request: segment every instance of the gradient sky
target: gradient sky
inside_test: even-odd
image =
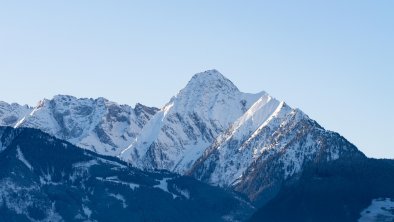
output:
[[[231,80],[244,92],[257,92],[265,90],[275,97],[301,109],[327,129],[339,132],[369,156],[394,158],[394,8],[394,0],[285,1],[214,1],[210,0],[188,1],[111,1],[89,0],[25,1],[0,1],[0,100],[33,105],[42,98],[50,98],[56,94],[69,94],[79,97],[104,97],[117,102],[133,105],[138,102],[148,105],[161,107],[184,86],[194,73],[213,68],[217,69]]]

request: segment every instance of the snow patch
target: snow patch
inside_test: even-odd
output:
[[[94,156],[87,153],[85,153],[89,156],[93,158],[94,158],[101,163],[103,163],[115,166],[116,168],[125,169],[128,167],[126,165],[122,165],[122,164],[116,161],[104,159],[104,158]]]
[[[98,161],[93,159],[94,160],[90,160],[85,162],[79,162],[72,165],[73,168],[89,168],[95,165],[98,165],[99,164]]]
[[[120,156],[123,160],[131,162],[135,167],[149,169],[155,168],[168,170],[183,174],[189,170],[195,162],[214,141],[218,135],[228,129],[232,123],[245,113],[259,98],[267,94],[263,92],[255,94],[241,93],[235,85],[216,70],[208,70],[208,71],[196,74],[183,89],[164,106],[148,123],[130,146],[123,151]]]
[[[386,198],[380,198],[378,199],[373,199],[371,205],[367,208],[361,212],[361,216],[359,220],[357,221],[362,222],[375,222],[394,221],[394,199]]]
[[[114,183],[123,185],[128,186],[134,191],[135,189],[140,187],[140,185],[138,184],[127,182],[120,181],[117,176],[114,176],[110,177],[105,177],[107,178],[100,177],[96,177],[96,179],[100,181]]]
[[[177,195],[169,191],[168,186],[168,181],[172,179],[173,178],[163,178],[163,179],[156,181],[159,182],[159,185],[152,186],[155,188],[158,188],[166,192],[171,194],[174,200],[177,196],[178,197]]]
[[[32,171],[33,169],[33,168],[30,163],[26,160],[19,146],[17,146],[17,157],[23,164],[24,162],[24,165]]]
[[[188,199],[190,199],[190,192],[186,189],[182,189],[178,187],[175,185],[173,186],[176,191],[185,198]]]
[[[128,205],[126,203],[126,199],[120,194],[116,194],[110,193],[109,196],[114,198],[122,202],[122,206],[123,208],[127,208]]]
[[[82,205],[82,208],[83,212],[88,219],[90,219],[90,218],[92,214],[92,210],[91,212],[90,208],[85,205]]]
[[[14,127],[14,128],[18,128],[25,120],[26,117],[24,117],[16,123]]]
[[[8,104],[0,104],[0,111],[7,115],[0,115],[0,125],[12,124],[14,128],[26,127],[39,129],[51,135],[69,142],[80,147],[91,150],[100,154],[114,156],[118,156],[123,148],[129,146],[145,125],[155,113],[158,109],[148,107],[135,110],[131,107],[126,105],[120,105],[102,98],[94,99],[80,98],[76,98],[72,96],[58,95],[49,100],[45,99],[41,100],[34,109],[29,107],[20,106],[14,107]],[[7,114],[12,114],[13,122],[7,121],[6,117],[11,117]]]

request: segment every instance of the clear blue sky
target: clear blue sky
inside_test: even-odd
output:
[[[326,128],[341,133],[369,156],[394,158],[394,0],[318,1],[216,1],[209,0],[189,1],[106,1],[93,0],[25,1],[0,1],[0,100],[33,105],[41,98],[50,98],[56,94],[69,94],[81,97],[105,97],[118,102],[132,105],[138,102],[149,105],[161,107],[186,84],[193,74],[208,69],[216,68],[235,83],[244,92],[257,92],[263,90],[295,107],[300,108]]]

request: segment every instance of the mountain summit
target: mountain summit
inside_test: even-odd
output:
[[[190,93],[190,90],[199,90],[195,92],[197,94],[202,93],[206,93],[210,91],[214,92],[221,91],[223,92],[221,93],[239,92],[238,88],[228,79],[222,75],[219,71],[218,71],[214,69],[212,70],[207,70],[207,71],[195,74],[184,89],[185,90],[181,90],[180,94]]]
[[[182,174],[186,174],[213,185],[230,188],[245,194],[252,200],[265,203],[275,194],[286,181],[298,177],[310,164],[324,163],[351,157],[366,158],[358,149],[339,134],[326,130],[300,110],[293,108],[264,92],[253,94],[240,92],[233,83],[216,70],[209,70],[194,75],[185,87],[160,110],[138,104],[133,108],[126,105],[119,105],[103,98],[93,99],[80,99],[70,96],[56,96],[50,100],[43,100],[34,108],[0,103],[0,123],[17,127],[30,127],[40,129],[56,137],[101,154],[118,157],[141,169],[163,169]]]
[[[211,70],[194,75],[185,88],[183,89],[174,97],[152,118],[133,143],[125,150],[121,153],[121,158],[132,163],[141,168],[158,168],[183,173],[190,169],[193,164],[214,141],[218,136],[231,126],[232,123],[241,116],[260,98],[266,93],[250,94],[240,92],[235,85],[216,70]]]
[[[393,161],[369,159],[352,144],[337,133],[325,129],[300,110],[292,107],[265,92],[253,94],[240,92],[235,85],[216,70],[209,70],[193,76],[186,86],[161,109],[137,104],[134,108],[127,105],[120,105],[103,98],[91,99],[62,95],[40,101],[35,108],[0,102],[0,124],[16,128],[0,127],[0,158],[4,168],[0,176],[0,207],[0,217],[20,217],[13,207],[22,206],[27,217],[60,216],[66,218],[79,213],[82,220],[96,218],[112,218],[115,214],[127,221],[135,217],[137,221],[146,221],[145,214],[157,221],[164,215],[173,215],[171,221],[197,220],[216,221],[237,221],[234,217],[249,215],[251,210],[261,207],[251,219],[255,221],[355,221],[361,216],[367,221],[371,218],[393,218],[392,211],[394,203],[390,198],[394,198]],[[113,203],[117,206],[122,203],[123,208],[116,207],[117,211],[107,211],[107,206],[94,203]],[[157,209],[173,209],[155,214],[150,207],[152,202],[160,203]],[[220,187],[247,196],[247,201],[232,193],[220,193]],[[17,186],[35,191],[22,193],[12,188]],[[73,196],[84,195],[72,199],[76,203],[70,205],[68,198],[71,189]],[[184,192],[184,187],[191,191],[196,186],[206,191]],[[38,198],[36,202],[21,202],[27,197]],[[62,139],[90,151],[84,151],[58,139]],[[35,203],[45,203],[45,209],[35,208]],[[388,207],[374,212],[382,203]],[[191,176],[205,183],[197,182],[183,175]],[[183,213],[197,216],[184,219]],[[80,167],[88,174],[77,174]],[[51,135],[44,134],[37,130],[24,128],[37,128]],[[149,200],[141,205],[134,200]],[[53,160],[66,161],[65,166]],[[53,186],[62,193],[53,193]],[[86,181],[76,186],[75,181]],[[25,187],[26,177],[31,180]],[[197,218],[204,211],[204,218]],[[207,184],[217,186],[213,190]],[[245,212],[235,212],[235,208]],[[105,157],[91,152],[110,156]],[[141,189],[136,190],[136,183]],[[164,192],[155,193],[159,189]],[[182,179],[186,184],[179,183]],[[115,166],[121,166],[119,170]]]

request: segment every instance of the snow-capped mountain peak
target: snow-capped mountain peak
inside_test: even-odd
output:
[[[264,92],[253,94],[240,92],[235,85],[216,70],[209,70],[194,75],[185,87],[162,108],[158,109],[136,104],[134,108],[109,101],[103,98],[93,99],[79,99],[71,96],[59,95],[50,100],[44,99],[34,108],[0,103],[0,124],[37,128],[57,137],[68,141],[79,146],[102,154],[116,156],[141,169],[164,169],[183,174],[189,174],[203,181],[216,185],[231,187],[248,195],[252,200],[262,196],[271,189],[278,189],[282,182],[302,172],[306,165],[318,162],[326,162],[354,155],[362,156],[354,146],[338,134],[325,130],[301,111],[293,108]]]
[[[127,149],[122,152],[121,157],[126,160],[131,162],[142,168],[159,168],[171,170],[178,172],[184,172],[190,168],[194,162],[215,139],[218,135],[226,130],[236,120],[241,116],[260,98],[267,93],[249,94],[240,92],[235,85],[216,70],[210,70],[194,75],[187,85],[160,110],[144,128],[141,133],[131,145]]]
[[[182,90],[181,91],[181,95],[183,91],[194,90],[199,90],[196,92],[207,92],[208,90],[217,91],[219,90],[224,92],[235,91],[239,91],[237,87],[228,79],[222,75],[219,71],[218,71],[214,69],[210,70],[207,70],[207,71],[195,74],[188,83],[186,87]]]

